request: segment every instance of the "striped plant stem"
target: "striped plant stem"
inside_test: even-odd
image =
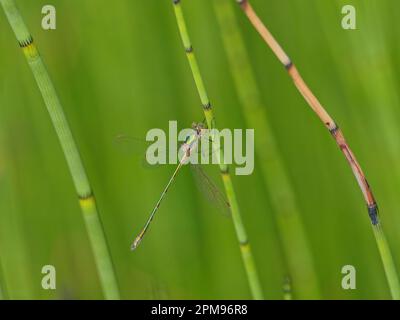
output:
[[[31,36],[17,8],[14,0],[0,0],[2,6],[9,22],[21,47],[39,88],[53,124],[59,140],[70,171],[79,200],[89,238],[93,252],[95,261],[104,295],[105,299],[119,299],[119,292],[113,266],[105,236],[96,205],[96,202],[87,177],[82,161],[55,89],[43,61],[40,56]]]
[[[276,40],[254,11],[248,0],[236,0],[251,23],[266,43],[284,66],[299,91],[312,109],[320,119],[333,137],[344,155],[350,166],[361,190],[365,201],[380,255],[382,260],[392,298],[398,300],[400,299],[400,287],[399,280],[391,253],[383,231],[380,222],[378,214],[378,207],[370,187],[364,174],[353,153],[349,147],[345,139],[341,130],[324,108],[306,84],[295,66]]]
[[[245,118],[248,126],[257,130],[256,148],[259,161],[261,165],[264,182],[270,191],[270,196],[273,206],[281,240],[291,279],[295,284],[294,291],[297,299],[316,299],[320,298],[316,273],[314,269],[312,256],[301,220],[301,216],[297,206],[294,192],[275,140],[274,134],[268,121],[266,109],[262,101],[249,58],[234,12],[231,0],[213,0],[215,10],[220,27],[222,37],[237,91],[244,113]]]
[[[251,292],[254,299],[263,299],[263,295],[253,256],[249,242],[246,230],[243,223],[240,211],[228,166],[219,160],[220,171],[227,197],[231,207],[232,217],[242,256]],[[175,14],[178,27],[187,56],[194,79],[201,101],[208,128],[212,129],[216,128],[212,105],[208,97],[189,36],[181,5],[180,0],[173,0]],[[221,148],[221,152],[219,155],[220,159],[224,159]]]

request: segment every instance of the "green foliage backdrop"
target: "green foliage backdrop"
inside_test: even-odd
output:
[[[143,224],[173,170],[173,165],[150,169],[143,167],[135,153],[115,144],[115,137],[121,133],[144,139],[146,131],[152,128],[168,129],[168,120],[177,120],[181,129],[203,119],[201,107],[180,40],[170,0],[128,1],[53,0],[57,10],[57,31],[44,31],[41,27],[41,9],[48,1],[26,1],[17,2],[51,74],[77,141],[95,193],[114,263],[123,299],[250,298],[249,291],[232,223],[218,212],[199,192],[188,168],[184,168],[162,206],[153,226],[137,251],[129,252],[130,243]],[[397,265],[400,269],[400,218],[397,206],[400,181],[400,122],[399,71],[400,3],[395,0],[344,1],[312,0],[251,0],[253,6],[292,58],[310,86],[342,128],[365,171],[379,203],[382,222]],[[103,297],[78,204],[65,161],[41,97],[3,13],[0,19],[0,277],[8,298],[31,299],[94,299]],[[233,0],[224,0],[232,3],[243,35],[272,128],[294,189],[313,256],[323,299],[381,299],[390,297],[379,255],[360,192],[349,168],[334,142],[294,87],[277,60],[252,28]],[[212,0],[182,0],[183,6],[192,40],[220,128],[246,128],[243,113],[235,88],[220,34]],[[269,195],[277,190],[265,188],[257,163],[252,176],[234,176],[234,182],[266,298],[281,299],[285,271],[283,257]],[[57,268],[57,291],[46,291],[41,288],[41,267],[48,263]],[[341,268],[348,263],[357,268],[357,291],[344,291],[341,287]],[[357,10],[357,30],[343,30],[341,9],[344,4],[353,4]],[[216,182],[221,185],[217,167],[209,166],[207,170]]]

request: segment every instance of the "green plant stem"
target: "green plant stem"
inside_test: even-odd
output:
[[[400,300],[400,290],[399,279],[396,270],[392,255],[384,233],[380,224],[376,225],[373,225],[373,229],[377,244],[381,257],[385,271],[391,294],[394,300]]]
[[[238,95],[248,127],[255,128],[258,134],[255,141],[258,159],[261,165],[264,182],[270,191],[270,197],[273,205],[280,237],[288,266],[291,279],[296,284],[294,290],[296,297],[300,299],[320,299],[319,288],[311,252],[302,223],[294,192],[275,140],[274,134],[268,121],[268,116],[262,100],[250,61],[234,12],[232,0],[213,0],[214,7],[219,24],[224,45]]]
[[[252,252],[250,246],[245,228],[243,224],[242,218],[230,174],[228,166],[220,161],[220,171],[227,197],[231,207],[232,217],[242,256],[251,292],[254,299],[263,299],[263,295]],[[216,128],[212,106],[209,100],[201,74],[197,62],[187,29],[186,24],[180,2],[180,0],[173,0],[176,19],[180,33],[190,66],[198,92],[200,97],[208,128],[212,129]],[[224,159],[221,148],[220,159]]]
[[[286,276],[284,280],[283,287],[283,299],[286,300],[291,300],[293,299],[292,292],[291,280],[289,276]]]
[[[105,236],[96,206],[96,202],[87,177],[82,161],[55,89],[49,75],[30,34],[17,8],[14,0],[0,0],[2,6],[9,22],[21,47],[41,93],[58,137],[72,177],[79,200],[87,230],[104,295],[105,299],[119,299],[119,292],[113,266],[110,255]]]

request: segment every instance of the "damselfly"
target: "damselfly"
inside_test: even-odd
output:
[[[163,200],[181,168],[190,161],[191,156],[198,150],[202,139],[206,134],[207,130],[205,128],[203,123],[194,123],[192,126],[194,130],[193,134],[188,136],[183,144],[180,148],[180,157],[179,162],[175,170],[164,189],[162,193],[140,233],[136,237],[131,246],[131,250],[135,250],[139,246]],[[228,202],[219,190],[213,183],[210,178],[206,175],[199,165],[193,165],[195,175],[199,181],[199,185],[202,185],[202,189],[206,192],[211,200],[218,203],[220,207],[229,210],[230,206]]]

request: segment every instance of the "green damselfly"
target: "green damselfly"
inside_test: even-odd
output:
[[[193,134],[189,135],[180,148],[180,157],[179,162],[176,168],[162,192],[151,213],[144,226],[134,240],[131,246],[131,250],[134,250],[138,247],[147,231],[154,217],[166,195],[169,189],[175,180],[181,168],[190,161],[191,156],[200,149],[201,140],[205,138],[207,130],[203,123],[195,123],[191,126],[194,130]],[[192,165],[193,171],[203,192],[207,194],[210,200],[217,203],[224,211],[229,210],[230,206],[228,201],[224,197],[223,195],[206,174],[199,165]]]

